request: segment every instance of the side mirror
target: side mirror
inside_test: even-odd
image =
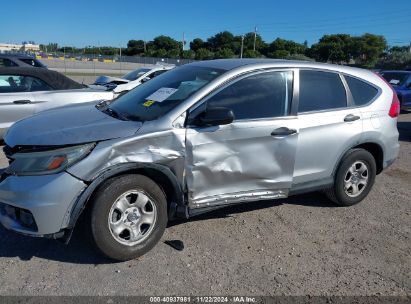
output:
[[[222,107],[215,107],[213,108],[209,108],[200,114],[194,119],[193,124],[199,126],[211,126],[224,125],[232,123],[234,119],[234,115],[231,109]]]
[[[141,83],[144,83],[150,80],[152,78],[146,77],[144,77],[141,81]]]

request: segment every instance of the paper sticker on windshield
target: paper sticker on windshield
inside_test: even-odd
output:
[[[171,88],[161,88],[146,98],[146,100],[151,100],[157,102],[161,102],[165,100],[177,91],[177,89]]]
[[[149,107],[156,102],[152,100],[148,100],[142,104],[144,105],[142,106]]]
[[[397,85],[400,81],[396,79],[391,79],[389,82],[390,84]]]

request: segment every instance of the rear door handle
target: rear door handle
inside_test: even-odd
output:
[[[290,129],[286,127],[281,127],[276,129],[275,129],[271,132],[271,136],[286,136],[291,135],[296,133],[298,132],[294,129]]]
[[[345,115],[344,122],[352,122],[360,119],[360,116],[355,115],[351,114],[348,114],[346,117]]]
[[[31,103],[31,100],[16,100],[12,102],[15,104],[27,104]]]

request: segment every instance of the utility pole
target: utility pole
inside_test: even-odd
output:
[[[185,32],[183,32],[182,41],[182,51],[184,51],[185,41]]]
[[[143,41],[144,45],[144,53],[146,53],[146,41],[145,40]]]
[[[256,40],[257,30],[257,26],[255,26],[254,33],[254,42],[253,49],[255,53],[256,50]]]
[[[122,50],[121,49],[121,44],[120,46],[119,53],[120,67],[120,74],[122,74],[122,61],[121,54]]]
[[[243,58],[243,49],[244,39],[244,35],[242,35],[241,38],[241,47],[240,58]]]
[[[67,74],[66,63],[66,55],[65,46],[63,49],[64,59],[65,76]]]

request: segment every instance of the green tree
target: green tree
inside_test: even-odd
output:
[[[408,47],[403,48],[399,47],[400,48],[391,48],[390,52],[388,55],[383,58],[380,58],[376,65],[377,68],[384,69],[400,69],[411,68],[411,53],[409,53],[408,48]],[[395,51],[391,51],[393,49]]]
[[[160,49],[158,49],[152,54],[156,57],[167,57],[167,53],[168,54],[166,49],[162,48]]]
[[[254,48],[254,32],[250,32],[244,35],[244,49],[247,50],[253,50]],[[258,33],[256,36],[256,51],[258,51],[264,48],[265,47],[265,43],[262,39],[262,38]]]
[[[129,40],[127,44],[127,47],[124,52],[125,54],[130,56],[135,55],[140,55],[144,53],[145,49],[145,42],[142,40]]]
[[[286,59],[290,54],[290,52],[286,50],[282,49],[278,50],[276,50],[272,52],[270,52],[266,55],[270,58],[281,59]]]
[[[396,52],[402,53],[400,52],[409,52],[409,48],[411,47],[408,46],[393,46],[389,48],[389,52],[391,53]]]
[[[167,57],[170,58],[179,58],[180,56],[180,50],[176,49],[172,49],[168,51],[167,52]]]
[[[217,33],[217,34],[207,39],[208,45],[210,50],[215,52],[216,51],[223,49],[230,49],[234,52],[233,47],[235,41],[235,37],[234,36],[231,32],[225,31],[223,32]]]
[[[268,57],[273,58],[285,58],[290,55],[297,54],[304,54],[307,47],[303,44],[298,43],[290,40],[286,40],[281,38],[277,38],[269,44],[263,45],[265,44],[263,44],[261,52]]]
[[[182,58],[187,59],[195,59],[196,54],[197,53],[192,50],[184,50],[182,53]]]
[[[350,49],[352,41],[351,36],[347,34],[334,34],[332,35],[325,35],[320,39],[318,43],[312,45],[311,49],[309,53],[312,56],[316,59],[320,61],[326,62],[330,61],[336,63],[349,62],[350,56]]]
[[[219,50],[215,53],[214,58],[219,59],[227,58],[231,58],[235,57],[235,53],[229,48],[224,48]]]
[[[366,33],[360,37],[363,41],[363,47],[362,52],[364,57],[363,58],[363,62],[366,66],[373,67],[381,55],[387,48],[387,44],[386,40],[384,36],[371,34],[370,33]]]
[[[155,50],[163,49],[167,51],[169,51],[175,49],[181,49],[181,43],[174,39],[168,36],[160,35],[162,36],[155,37],[153,41],[153,46]]]
[[[201,48],[207,48],[207,46],[205,42],[201,39],[199,38],[195,38],[194,40],[190,42],[190,49],[196,52],[198,50]]]
[[[196,60],[200,60],[213,59],[214,57],[214,53],[209,50],[205,48],[199,48],[195,53],[195,58]]]
[[[261,53],[257,52],[259,51],[255,51],[248,49],[244,51],[243,56],[245,58],[257,58],[262,57]]]
[[[290,55],[285,58],[288,60],[292,60],[309,61],[315,61],[314,59],[306,56],[307,55],[301,54],[292,54],[294,55]]]

